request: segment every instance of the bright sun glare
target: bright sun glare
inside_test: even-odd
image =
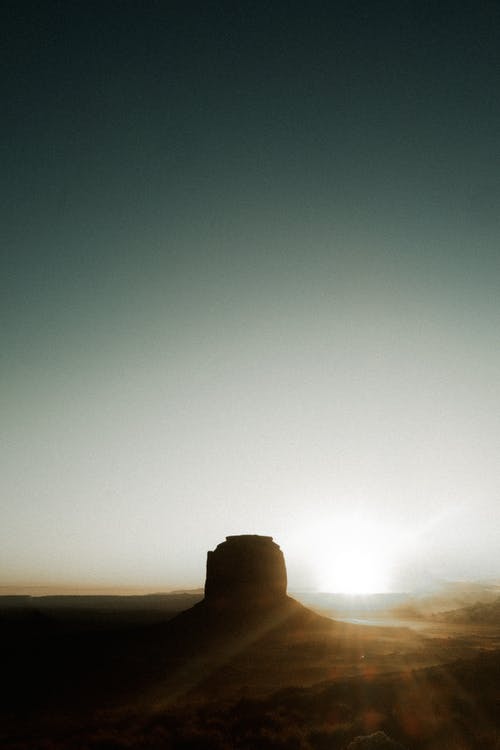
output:
[[[319,591],[351,594],[366,594],[387,592],[389,585],[389,549],[379,528],[374,524],[352,519],[338,524],[334,533],[328,536],[323,530],[316,538],[315,551],[313,563]]]

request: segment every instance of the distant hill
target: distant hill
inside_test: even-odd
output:
[[[303,604],[320,613],[332,617],[370,617],[390,610],[397,606],[403,606],[408,600],[410,596],[406,593],[398,593],[351,594],[307,591],[308,592],[293,592],[293,596]]]
[[[446,582],[433,591],[417,594],[409,594],[398,603],[391,608],[390,612],[393,616],[405,619],[433,618],[443,612],[461,609],[481,603],[492,603],[500,597],[500,587],[496,584],[485,584],[477,582]]]
[[[449,623],[478,624],[500,626],[500,596],[495,601],[487,603],[483,602],[477,602],[468,606],[452,610],[441,612],[434,616],[437,619]]]
[[[121,628],[140,624],[145,625],[163,622],[172,619],[175,615],[199,602],[203,596],[202,589],[189,592],[179,592],[137,595],[46,595],[42,596],[16,595],[0,596],[0,623],[30,621],[37,617],[47,622],[61,623],[65,630],[83,630],[98,627],[106,629],[117,627]]]

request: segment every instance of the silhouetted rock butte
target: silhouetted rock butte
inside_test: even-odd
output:
[[[245,607],[256,608],[273,606],[286,601],[287,576],[283,552],[270,536],[251,535],[227,536],[226,541],[218,545],[214,551],[209,551],[207,555],[207,568],[205,588],[205,601],[208,606],[238,608]]]

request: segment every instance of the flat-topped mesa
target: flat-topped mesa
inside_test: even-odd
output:
[[[268,536],[252,535],[226,536],[226,541],[218,545],[214,551],[209,551],[207,555],[207,570],[205,588],[205,600],[208,605],[236,608],[257,607],[267,607],[279,604],[286,599],[287,577],[284,556],[279,546]]]

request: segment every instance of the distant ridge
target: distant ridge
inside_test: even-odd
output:
[[[477,602],[468,606],[456,609],[438,613],[434,616],[436,620],[441,620],[451,624],[456,623],[473,624],[496,625],[500,622],[500,596],[494,602]]]

